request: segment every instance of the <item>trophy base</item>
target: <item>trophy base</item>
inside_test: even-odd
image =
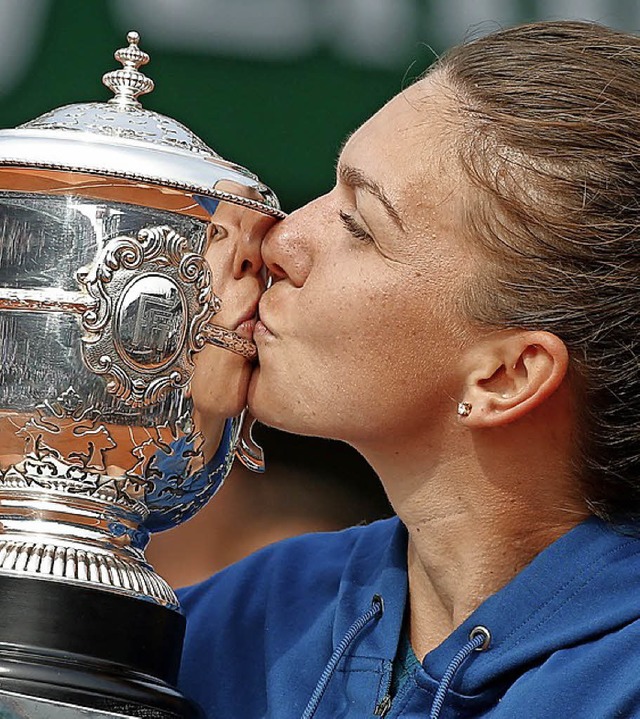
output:
[[[53,719],[99,719],[110,717],[157,719],[200,719],[200,711],[179,694],[173,686],[177,678],[185,620],[177,611],[127,596],[55,581],[37,580],[22,576],[0,575],[0,718],[5,719],[42,718]]]
[[[0,691],[0,719],[126,719],[142,717],[146,719],[172,719],[176,716],[173,712],[169,714],[159,709],[145,708],[144,713],[129,713],[127,708],[115,703],[112,709],[104,711],[70,705],[62,704],[32,697],[7,693]]]

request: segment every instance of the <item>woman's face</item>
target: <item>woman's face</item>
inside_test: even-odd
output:
[[[272,218],[232,204],[223,202],[218,205],[208,229],[208,243],[205,255],[211,271],[212,289],[221,300],[221,309],[212,319],[215,324],[233,332],[247,341],[252,340],[259,298],[264,288],[264,275],[260,247],[264,234],[274,222]],[[253,364],[239,354],[208,344],[195,358],[195,369],[191,384],[191,389],[198,418],[203,424],[239,414],[246,405],[247,390]],[[225,186],[217,188],[238,194],[247,194],[246,188]]]
[[[450,102],[444,90],[430,77],[398,95],[350,138],[339,158],[335,188],[288,217],[269,232],[262,246],[263,259],[276,280],[261,299],[255,337],[259,354],[259,367],[254,372],[249,390],[250,409],[262,421],[295,432],[341,438],[359,447],[424,432],[424,427],[445,413],[453,417],[461,386],[456,361],[468,328],[455,303],[470,275],[471,260],[458,231],[461,183],[450,155],[449,135],[454,130],[446,118]]]

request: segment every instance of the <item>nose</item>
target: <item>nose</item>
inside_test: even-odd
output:
[[[268,232],[262,244],[262,258],[269,272],[275,280],[288,279],[294,286],[301,287],[306,280],[312,265],[312,243],[309,230],[322,228],[321,219],[317,217],[319,206],[318,199],[293,213],[277,224]]]
[[[235,247],[233,261],[233,268],[234,278],[239,279],[248,275],[257,275],[261,272],[263,265],[261,250],[262,240],[266,230],[264,223],[257,219],[253,226],[239,231]]]

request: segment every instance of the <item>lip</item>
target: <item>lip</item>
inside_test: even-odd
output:
[[[272,330],[269,323],[265,321],[264,312],[264,301],[265,293],[262,297],[259,303],[257,316],[258,320],[255,327],[254,334],[254,339],[259,336],[266,337],[275,337],[276,335]]]
[[[257,321],[257,317],[252,317],[252,318],[242,321],[234,330],[236,334],[245,339],[252,340]]]
[[[256,303],[237,320],[233,329],[234,332],[243,338],[252,340],[257,320],[257,303]]]
[[[275,336],[263,322],[260,318],[256,323],[253,334],[253,340],[257,343],[261,340],[266,340],[270,338],[274,338]]]

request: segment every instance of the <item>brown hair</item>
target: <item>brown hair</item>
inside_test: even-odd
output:
[[[593,512],[608,518],[640,517],[640,154],[640,39],[594,24],[568,21],[531,24],[501,31],[451,50],[434,67],[454,92],[459,135],[459,158],[474,189],[464,221],[496,268],[493,281],[470,294],[466,307],[478,320],[498,326],[549,330],[562,339],[570,352],[573,375],[579,379],[584,420],[579,471]]]

